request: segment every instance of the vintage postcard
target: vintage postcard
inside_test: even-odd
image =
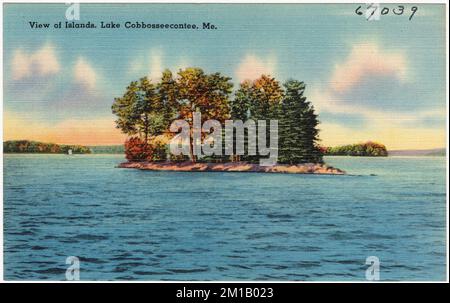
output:
[[[447,2],[431,3],[168,3],[3,3],[3,104],[3,217],[2,251],[3,281],[336,281],[448,281],[447,122]],[[220,294],[182,289],[176,297],[207,299],[213,296],[240,298],[250,295],[229,289]],[[252,297],[272,297],[274,289],[262,288],[250,291]]]

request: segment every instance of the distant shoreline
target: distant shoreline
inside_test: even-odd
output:
[[[413,150],[393,150],[389,151],[389,156],[446,156],[446,148],[437,148],[433,149],[427,149],[419,150],[421,149]]]
[[[182,162],[125,162],[118,165],[119,168],[127,168],[144,170],[161,171],[195,172],[245,172],[268,173],[306,174],[339,175],[346,175],[345,171],[323,164],[316,164],[312,163],[292,165],[284,164],[280,164],[272,166],[261,166],[257,164],[242,162],[216,163],[204,163]]]
[[[3,142],[3,154],[67,154],[69,149],[72,149],[73,154],[104,154],[125,155],[125,150],[124,145],[89,145],[85,146],[81,145],[69,145],[52,143],[48,143],[29,140],[12,140]],[[441,156],[446,156],[446,148],[421,149],[388,150],[387,151],[387,155],[383,156],[371,155],[358,155],[336,154],[324,153],[324,157],[387,157],[418,156],[434,157]]]
[[[385,157],[369,156],[362,156],[340,155],[324,155],[324,157],[333,157],[346,158],[344,157],[353,158],[379,158],[402,157],[425,157],[429,158],[438,157],[446,157],[445,153],[443,154],[390,154]],[[20,155],[18,154],[30,155],[34,155],[32,154],[39,155],[68,155],[64,153],[56,153],[34,152],[3,152],[3,154]],[[72,155],[86,155],[90,156],[95,155],[120,155],[125,156],[124,153],[118,152],[94,152],[90,153],[77,153]]]

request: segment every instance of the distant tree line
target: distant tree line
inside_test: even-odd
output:
[[[48,153],[63,154],[67,154],[69,150],[72,150],[72,153],[77,154],[82,154],[91,153],[91,151],[88,147],[79,145],[62,145],[51,143],[46,143],[34,141],[26,140],[12,140],[3,142],[3,149],[4,153]]]
[[[362,143],[356,144],[339,146],[335,147],[323,147],[322,150],[325,155],[342,156],[371,156],[382,157],[389,156],[385,145],[378,143],[369,141],[369,142]]]
[[[124,146],[122,145],[108,145],[106,146],[88,146],[88,147],[94,155],[95,154],[123,154],[124,152]]]
[[[282,85],[275,78],[265,75],[253,81],[243,81],[233,93],[233,84],[231,78],[218,73],[207,74],[201,68],[187,68],[174,75],[169,69],[163,72],[160,81],[154,82],[146,77],[130,83],[121,97],[115,98],[111,110],[117,117],[115,126],[128,136],[125,146],[125,154],[129,160],[168,161],[241,161],[258,162],[258,156],[248,156],[246,147],[245,155],[223,156],[212,156],[200,159],[196,159],[190,146],[190,156],[168,156],[167,143],[159,138],[174,136],[169,131],[170,124],[176,119],[182,119],[188,122],[192,130],[193,112],[201,112],[202,120],[215,119],[223,124],[227,120],[266,120],[269,126],[269,119],[277,119],[279,123],[279,163],[288,163],[292,164],[312,162],[322,162],[322,154],[318,144],[318,119],[313,107],[304,95],[305,83],[295,80],[288,80]]]

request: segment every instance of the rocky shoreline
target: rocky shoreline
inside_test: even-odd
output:
[[[119,168],[129,168],[145,170],[162,171],[204,172],[250,172],[273,173],[307,174],[345,175],[346,172],[336,168],[323,164],[318,164],[312,163],[293,165],[283,164],[279,164],[272,166],[261,166],[257,164],[253,164],[244,162],[214,163],[203,163],[181,162],[125,162],[118,165]]]

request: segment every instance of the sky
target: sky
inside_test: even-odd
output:
[[[321,144],[327,146],[355,143],[371,140],[383,143],[390,149],[421,149],[446,147],[445,42],[445,5],[419,5],[414,17],[408,21],[412,4],[405,4],[405,13],[400,16],[392,14],[393,4],[383,5],[390,9],[390,14],[381,16],[378,21],[367,21],[363,16],[355,14],[356,4],[170,4],[80,4],[80,22],[117,22],[123,24],[121,29],[55,29],[52,24],[66,21],[65,13],[68,6],[64,4],[4,4],[4,89],[3,96],[4,140],[25,139],[66,144],[100,145],[121,144],[126,139],[115,126],[111,106],[115,97],[121,96],[129,83],[144,76],[157,80],[163,69],[168,68],[175,72],[185,67],[201,67],[207,72],[219,72],[231,77],[236,89],[241,81],[268,74],[283,82],[291,78],[306,82],[305,95],[319,113]],[[216,25],[216,30],[166,30],[124,29],[125,21],[153,23],[191,23],[201,26],[204,21]],[[31,29],[30,22],[51,23],[48,29]]]

